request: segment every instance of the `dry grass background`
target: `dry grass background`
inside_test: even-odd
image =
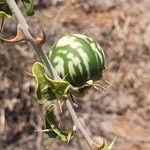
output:
[[[47,41],[44,47],[47,52],[54,42],[61,37],[70,33],[79,33],[88,35],[98,41],[105,51],[107,59],[106,69],[104,75],[105,79],[113,84],[115,88],[110,87],[102,81],[99,83],[109,90],[100,93],[91,90],[83,100],[77,100],[78,107],[76,111],[82,122],[87,127],[87,131],[93,138],[99,135],[103,136],[109,144],[116,136],[118,137],[114,146],[114,150],[150,150],[150,144],[150,61],[150,4],[149,0],[123,0],[115,1],[111,0],[107,1],[100,1],[96,0],[88,1],[81,1],[70,3],[67,1],[53,1],[53,3],[46,1],[36,7],[35,15],[32,18],[26,17],[34,32],[40,35],[40,27],[43,27],[47,37]],[[48,139],[47,135],[43,133],[34,131],[41,129],[43,125],[43,120],[44,108],[40,106],[35,102],[34,89],[35,83],[33,78],[29,76],[26,72],[31,72],[31,65],[38,59],[34,52],[33,48],[28,43],[21,43],[13,45],[0,41],[0,150],[34,150],[52,150],[56,149],[63,150],[88,150],[82,137],[79,132],[68,146],[58,141]],[[6,37],[15,35],[16,24],[14,20],[7,20],[2,34]],[[68,120],[69,116],[68,112],[64,110],[62,117],[66,124],[70,124]]]

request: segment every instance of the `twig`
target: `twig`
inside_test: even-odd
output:
[[[80,131],[86,140],[90,148],[92,149],[93,145],[93,141],[92,140],[88,135],[83,127],[81,123],[77,117],[77,116],[73,108],[72,107],[72,106],[69,100],[67,100],[66,103],[67,108],[73,120],[75,125]]]
[[[20,11],[15,1],[13,0],[5,0],[12,12],[18,23],[20,27],[24,33],[26,37],[26,38],[32,45],[40,59],[43,62],[47,68],[50,76],[54,79],[61,80],[61,79],[58,74],[57,74],[55,70],[48,59],[45,53],[42,49],[42,46],[37,45],[37,42],[36,44],[35,40],[32,35],[32,32],[29,27],[24,17]],[[76,126],[84,137],[90,148],[92,150],[93,141],[92,140],[87,134],[81,123],[77,117],[75,112],[69,100],[66,100],[66,106]]]
[[[20,28],[21,28],[24,33],[26,38],[32,45],[40,59],[46,66],[49,72],[50,76],[54,79],[60,79],[60,78],[56,72],[55,69],[54,70],[46,55],[44,51],[43,51],[41,46],[37,45],[37,42],[36,44],[35,40],[32,35],[32,32],[29,27],[24,17],[18,7],[15,1],[13,0],[5,0],[7,3],[12,12],[18,23]]]

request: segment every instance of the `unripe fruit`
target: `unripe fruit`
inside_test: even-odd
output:
[[[101,79],[104,68],[105,62],[105,56],[103,50],[97,42],[96,42],[90,38],[84,35],[78,34],[71,34],[73,35],[68,35],[63,37],[56,42],[52,48],[49,54],[49,58],[53,66],[56,70],[60,77],[66,80],[71,84],[74,86],[78,87],[84,85],[88,80],[92,80],[95,81]]]

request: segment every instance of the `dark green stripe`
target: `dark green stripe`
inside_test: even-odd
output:
[[[103,63],[102,61],[103,67],[104,69],[105,61],[105,55],[103,50],[99,44],[100,50],[98,47],[98,43],[95,43],[96,46],[100,53],[101,53],[102,57],[103,61],[102,59]]]
[[[98,66],[96,66],[100,64],[96,64],[98,63],[94,60],[96,60],[95,52],[92,51],[94,50],[92,50],[90,45],[87,41],[82,38],[74,36],[72,37],[76,37],[77,40],[74,40],[81,43],[83,47],[83,51],[87,54],[90,59],[89,65],[90,69],[91,77],[94,76],[95,76],[95,75],[98,71]]]
[[[59,51],[65,49],[63,50],[67,50],[67,54],[72,53],[74,56],[79,58],[81,62],[82,62],[82,58],[77,51],[76,51],[72,48],[70,48],[70,45],[65,45],[67,46],[64,46],[60,48],[55,47],[54,46],[55,50],[53,50],[50,56],[51,61],[53,66],[55,67],[57,65],[55,64],[54,63],[55,56],[57,56],[61,57],[64,61],[64,69],[65,67],[64,71],[66,75],[69,71],[68,64],[68,59],[66,54],[58,53]],[[80,82],[84,83],[87,78],[87,74],[86,67],[84,64],[84,63],[80,63],[83,71],[83,74],[81,74],[81,72],[79,70],[78,66],[73,65],[74,67],[75,73],[78,75],[74,76],[74,80],[78,83],[74,83],[74,82],[71,77],[69,73],[66,77],[66,80],[70,81],[70,83],[74,85],[78,85]],[[63,78],[62,75],[61,77]]]
[[[53,47],[49,55],[49,57],[54,67],[56,66],[56,63],[54,63],[54,59],[58,56],[62,58],[64,62],[64,73],[67,74],[66,79],[68,81],[73,85],[75,86],[79,86],[83,85],[86,81],[90,79],[96,80],[101,78],[105,63],[105,57],[102,47],[98,48],[98,43],[95,42],[91,39],[87,37],[88,38],[84,38],[77,35],[70,35],[70,37],[74,37],[75,38],[74,42],[71,38],[70,43],[75,42],[80,43],[82,47],[79,46],[77,49],[79,48],[82,48],[85,53],[86,53],[88,58],[89,58],[89,62],[83,61],[83,58],[81,57],[82,53],[80,53],[80,50],[76,50],[76,49],[72,48],[70,44],[64,46],[58,47],[57,46],[58,41]],[[68,63],[69,61],[66,55],[70,53],[74,55],[74,57],[75,57],[79,58],[81,62],[80,64],[82,68],[83,72],[83,74],[80,72],[79,67],[80,66],[77,66],[72,63],[76,74],[73,77],[74,80],[72,80],[70,73],[71,72],[68,67]],[[90,71],[90,78],[88,79],[88,74],[87,69],[85,63],[89,63],[88,64]],[[91,46],[94,42],[95,47],[97,50],[97,52],[94,51]],[[59,53],[59,51],[64,51],[62,50],[67,50],[67,54]],[[100,56],[98,54],[99,52]],[[63,79],[62,75],[61,76]],[[72,61],[71,59],[70,61]]]

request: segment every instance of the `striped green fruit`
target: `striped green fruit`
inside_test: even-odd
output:
[[[74,86],[78,87],[84,85],[88,80],[92,80],[95,81],[101,79],[105,63],[105,56],[103,50],[98,43],[93,40],[90,38],[84,35],[78,34],[71,34],[73,35],[68,35],[64,37],[63,37],[56,42],[52,48],[49,54],[49,58],[53,66],[56,70],[60,77],[66,80],[71,84]]]

